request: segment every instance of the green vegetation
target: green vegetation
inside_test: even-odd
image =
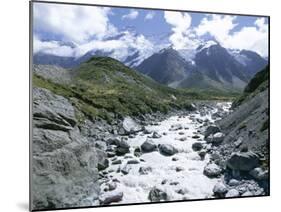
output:
[[[207,92],[191,90],[178,90],[163,86],[127,67],[118,61],[107,57],[94,57],[72,71],[73,79],[71,84],[58,84],[33,74],[33,82],[34,86],[48,89],[56,94],[61,95],[69,99],[72,103],[81,113],[77,113],[78,118],[81,122],[87,117],[92,119],[96,117],[100,117],[109,121],[117,117],[122,117],[126,115],[136,116],[142,114],[150,113],[158,111],[166,113],[172,108],[181,108],[190,109],[190,100],[214,99],[219,100],[233,99],[233,95],[223,95],[214,91]]]
[[[263,70],[257,73],[251,80],[245,88],[243,94],[233,102],[232,107],[234,108],[240,105],[246,100],[253,97],[254,96],[268,88],[269,82],[269,70],[267,65]]]

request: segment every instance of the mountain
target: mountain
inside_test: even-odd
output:
[[[247,73],[248,74],[252,77],[260,70],[264,68],[267,64],[268,63],[266,59],[265,59],[255,52],[248,50],[229,50],[230,54],[241,64],[243,65]]]
[[[163,84],[165,84],[171,87],[180,88],[212,89],[217,90],[242,90],[257,71],[263,68],[268,62],[255,52],[243,50],[238,52],[231,51],[223,47],[217,41],[210,40],[199,45],[196,50],[179,50],[177,51],[172,48],[164,49],[144,60],[136,69],[146,75]],[[241,58],[244,58],[243,62]]]
[[[189,107],[188,99],[197,98],[197,94],[180,91],[170,88],[160,84],[124,65],[120,62],[114,59],[107,57],[92,57],[91,59],[83,63],[76,68],[66,71],[62,68],[57,68],[50,66],[34,66],[33,82],[34,86],[47,89],[53,92],[57,95],[61,95],[68,99],[81,113],[81,117],[89,117],[92,119],[96,117],[101,117],[107,120],[113,120],[116,115],[123,117],[127,115],[131,115],[135,116],[158,111],[165,112],[172,108],[176,108]],[[61,81],[61,76],[65,76],[69,72],[68,81]],[[44,73],[54,73],[50,76]],[[47,70],[49,69],[54,69],[57,71]]]
[[[197,54],[195,56],[195,62],[197,69],[207,76],[211,79],[226,85],[231,85],[235,88],[243,88],[246,84],[250,77],[246,74],[242,65],[238,62],[229,54],[227,50],[217,43],[218,44],[214,44],[207,46],[199,46]]]
[[[190,72],[193,68],[192,64],[183,59],[177,51],[170,47],[170,48],[163,49],[157,53],[154,54],[148,58],[143,61],[140,65],[135,68],[142,73],[163,84],[169,85],[172,87],[177,87],[177,85],[180,81],[188,76]]]

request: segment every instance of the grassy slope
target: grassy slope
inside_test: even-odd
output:
[[[242,104],[243,102],[268,88],[269,84],[269,71],[268,66],[266,67],[255,75],[248,84],[245,88],[243,94],[238,98],[234,100],[232,107],[234,108]]]
[[[72,102],[81,113],[77,113],[81,122],[86,116],[90,118],[100,117],[109,121],[119,116],[132,115],[132,116],[159,111],[164,113],[169,111],[172,108],[190,108],[190,100],[199,99],[223,99],[233,97],[223,95],[213,92],[201,92],[190,90],[177,90],[161,85],[123,65],[123,64],[111,58],[103,57],[95,57],[80,65],[79,67],[72,71],[73,75],[73,79],[71,84],[58,84],[33,74],[33,82],[34,86],[45,88],[50,90],[59,95],[65,96]]]

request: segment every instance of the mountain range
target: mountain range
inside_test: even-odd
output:
[[[248,50],[227,49],[220,45],[218,41],[210,40],[200,44],[196,49],[188,50],[176,50],[171,46],[154,53],[152,52],[145,60],[143,56],[137,49],[130,49],[128,55],[122,58],[120,62],[134,69],[160,83],[168,86],[174,88],[207,89],[225,91],[241,91],[255,74],[266,66],[268,62],[265,58],[261,57],[258,53]],[[33,58],[34,64],[51,65],[59,66],[65,68],[75,68],[87,61],[94,56],[111,56],[114,52],[107,52],[100,50],[92,50],[79,57],[65,57],[42,53],[36,53]]]

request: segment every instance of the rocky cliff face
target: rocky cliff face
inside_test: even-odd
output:
[[[84,128],[83,132],[78,126],[75,109],[66,98],[54,94],[46,89],[34,88],[33,93],[34,102],[33,107],[33,121],[34,126],[33,130],[32,167],[32,189],[33,209],[44,209],[59,208],[81,206],[89,206],[98,196],[100,188],[98,182],[98,163],[102,163],[105,159],[105,155],[102,151],[95,147],[95,143],[90,135]]]

